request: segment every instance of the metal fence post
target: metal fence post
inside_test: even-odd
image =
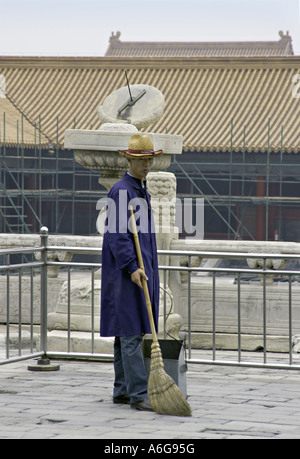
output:
[[[41,301],[40,322],[41,320],[40,329],[40,342],[41,350],[43,354],[41,358],[39,358],[36,366],[28,366],[28,370],[33,371],[56,371],[60,369],[60,365],[51,365],[49,358],[47,356],[47,323],[48,301],[48,275],[47,256],[47,252],[49,231],[47,227],[42,227],[40,231],[41,241],[41,246],[43,249],[41,253],[41,260],[43,264],[41,268],[41,274],[40,295]]]
[[[43,351],[45,358],[47,353],[47,289],[47,256],[48,236],[49,232],[47,227],[42,227],[40,231],[41,241],[41,246],[44,249],[41,254],[41,260],[43,263],[41,270],[41,288],[40,292],[41,298],[41,351]]]

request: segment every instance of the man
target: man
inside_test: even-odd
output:
[[[103,240],[102,261],[101,310],[101,319],[100,332],[101,336],[115,336],[114,361],[115,377],[113,399],[114,403],[130,403],[132,408],[140,410],[151,410],[147,392],[148,379],[146,373],[141,348],[142,336],[151,332],[147,309],[142,288],[142,278],[147,279],[156,329],[158,324],[159,302],[159,280],[156,242],[149,194],[146,187],[145,179],[153,164],[154,157],[163,153],[162,150],[155,151],[150,138],[146,135],[135,134],[130,138],[128,150],[118,152],[127,158],[129,165],[129,171],[125,173],[122,179],[113,186],[108,195],[106,227]],[[139,231],[139,238],[145,269],[145,273],[139,268],[133,238],[129,223],[130,216],[129,209],[130,203],[134,207],[136,220]]]

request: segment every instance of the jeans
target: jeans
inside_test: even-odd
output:
[[[114,365],[115,373],[114,392],[113,396],[116,397],[126,394],[130,395],[130,404],[136,403],[148,398],[147,389],[148,379],[145,368],[141,347],[142,339],[142,335],[131,335],[133,336],[115,337],[114,348]]]

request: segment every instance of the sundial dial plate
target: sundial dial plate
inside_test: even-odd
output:
[[[105,100],[103,104],[98,111],[98,115],[102,123],[127,123],[135,125],[139,129],[147,126],[157,121],[162,117],[164,108],[164,96],[158,89],[152,86],[143,84],[137,84],[123,87],[111,93]]]

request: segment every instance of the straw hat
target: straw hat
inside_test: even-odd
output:
[[[154,146],[148,135],[133,134],[129,141],[129,145],[127,150],[119,150],[119,153],[123,156],[127,158],[144,158],[157,156],[162,154],[163,150],[154,151]]]

